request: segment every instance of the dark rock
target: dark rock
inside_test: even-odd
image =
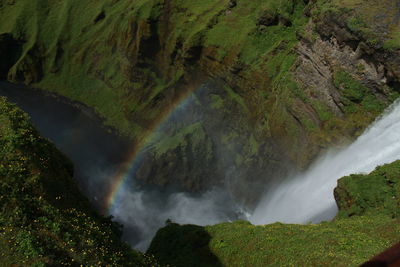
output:
[[[262,15],[258,18],[257,23],[258,26],[269,26],[278,25],[279,23],[279,18],[278,14],[274,13],[273,13],[269,10],[265,10]]]
[[[102,20],[105,19],[106,15],[105,17],[105,12],[103,11],[99,14],[97,14],[99,15],[95,18],[94,23],[97,23]]]
[[[7,76],[10,69],[17,61],[20,56],[22,52],[22,43],[17,40],[15,40],[11,34],[1,34],[0,37],[0,80],[8,79],[7,78]]]
[[[292,26],[292,22],[288,19],[286,17],[280,16],[279,17],[279,23],[287,27],[288,27]]]

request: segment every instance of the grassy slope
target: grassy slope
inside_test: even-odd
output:
[[[184,266],[190,258],[195,259],[207,256],[209,261],[198,259],[199,266],[210,266],[208,262],[213,261],[213,265],[233,266],[357,266],[398,241],[400,237],[399,210],[400,161],[379,167],[369,175],[353,175],[340,179],[335,194],[340,211],[335,221],[308,225],[295,225],[278,223],[262,226],[254,226],[247,222],[225,223],[201,228],[188,225],[182,226],[171,224],[160,230],[150,246],[149,252],[154,253],[162,262],[173,263],[177,266]],[[170,244],[168,251],[161,249],[166,243]]]
[[[368,175],[354,174],[343,178],[339,180],[338,185],[335,189],[335,195],[340,211],[338,216],[342,218],[351,216],[377,213],[384,214],[391,217],[400,217],[400,161],[395,161],[393,163],[377,167],[375,171]]]
[[[186,59],[191,57],[190,48],[200,45],[218,60],[212,64],[204,63],[215,75],[224,76],[219,62],[228,66],[239,65],[245,69],[242,75],[253,80],[254,84],[245,84],[238,95],[254,114],[265,116],[266,124],[262,126],[278,135],[298,136],[299,128],[286,110],[298,99],[305,99],[303,94],[291,79],[291,68],[296,58],[293,48],[297,42],[296,35],[308,20],[302,14],[303,4],[299,0],[294,7],[290,1],[238,1],[237,9],[227,10],[228,1],[184,1],[174,0],[170,2],[168,17],[169,24],[157,29],[164,53],[145,55],[148,38],[152,37],[150,22],[160,16],[160,1],[79,1],[75,0],[61,1],[17,0],[13,1],[0,1],[0,18],[0,33],[9,32],[16,38],[25,42],[20,60],[10,72],[11,79],[33,82],[46,89],[55,91],[93,107],[107,119],[107,123],[116,127],[123,133],[139,136],[147,125],[140,120],[152,120],[160,114],[160,110],[152,110],[156,104],[161,109],[165,103],[156,101],[171,92],[170,87],[184,74]],[[334,10],[343,7],[356,11],[347,23],[350,28],[367,36],[371,44],[380,42],[374,33],[369,31],[375,9],[383,5],[366,4],[362,1],[350,0],[321,1],[321,11]],[[381,110],[380,103],[369,104],[365,97],[358,94],[362,88],[345,73],[339,71],[335,76],[336,86],[348,89],[349,113],[364,107],[375,112],[377,106]],[[293,26],[289,27],[280,24],[261,29],[257,25],[257,20],[264,11],[279,13],[291,21]],[[336,130],[342,122],[336,123],[337,119],[324,111],[317,114],[328,126],[324,131]],[[393,49],[398,46],[398,28],[394,28],[384,40],[386,48]],[[346,227],[362,227],[354,221],[341,219],[337,223],[319,227],[323,229],[340,229],[336,224],[342,220]],[[309,122],[306,114],[299,113],[300,119],[310,132],[320,127]],[[391,220],[377,217],[371,227],[389,225]],[[229,245],[226,253],[215,244],[212,248],[217,255],[229,255]],[[154,61],[158,62],[165,72],[160,75],[153,68]],[[226,230],[226,238],[241,233],[239,228],[237,232]],[[40,66],[44,73],[43,80],[35,70]],[[173,62],[169,60],[175,51],[179,60]],[[378,244],[383,247],[392,240],[388,238]],[[139,61],[153,67],[136,67]],[[103,20],[95,22],[102,12],[106,15]],[[312,104],[316,110],[322,110],[320,103]],[[282,226],[279,231],[298,226]],[[342,239],[337,231],[338,248]],[[361,217],[357,219],[369,222],[370,218]],[[289,142],[292,149],[296,147],[295,142]],[[232,226],[228,224],[220,227],[228,229]],[[356,94],[352,93],[352,88],[357,88]],[[260,90],[244,90],[254,87]],[[174,67],[168,67],[169,63],[174,63]],[[251,226],[241,227],[245,231]],[[303,226],[313,230],[314,226]],[[359,121],[355,118],[350,123]],[[232,81],[240,86],[240,82]],[[362,261],[358,255],[356,260]],[[247,245],[252,245],[251,239]]]
[[[35,129],[30,125],[28,116],[14,105],[7,103],[4,98],[0,98],[0,261],[3,266],[9,266],[13,264],[25,266],[43,266],[48,265],[55,266],[68,265],[103,266],[107,265],[120,266],[142,266],[156,264],[152,258],[130,249],[128,245],[120,241],[121,228],[108,218],[101,217],[92,210],[86,198],[81,195],[72,177],[72,164],[48,141],[39,136]]]
[[[335,0],[331,1],[321,0],[319,3],[319,11],[323,16],[325,12],[332,12],[341,16],[345,14],[345,18],[343,22],[355,33],[364,37],[368,44],[373,46],[390,50],[395,50],[400,49],[400,32],[399,27],[400,19],[396,1],[385,0],[381,1],[373,0],[373,1],[351,0]]]
[[[382,53],[387,53],[386,57],[393,58],[397,57],[400,46],[399,31],[400,19],[395,1],[334,0],[332,1],[318,0],[311,12],[316,28],[323,28],[325,24],[336,24],[336,29],[331,28],[325,28],[335,32],[325,32],[326,37],[334,36],[338,39],[345,39],[349,43],[353,42],[354,49],[361,47],[365,54],[361,56],[364,60],[373,62],[376,64],[385,64],[386,72],[397,72],[398,63],[396,58],[393,62],[382,57]],[[333,70],[333,83],[341,94],[341,100],[346,118],[338,118],[325,111],[321,115],[325,116],[322,135],[331,132],[333,136],[340,136],[344,132],[352,131],[358,136],[385,108],[399,96],[398,90],[389,87],[389,83],[382,86],[373,94],[367,87],[369,81],[360,81],[359,73],[363,73],[363,68],[356,64],[350,74],[347,70],[339,68]],[[379,96],[383,93],[387,95],[386,101]],[[375,63],[380,56],[381,63]],[[316,110],[320,109],[317,102]],[[377,57],[373,59],[375,52]]]
[[[295,48],[309,18],[303,14],[305,3],[300,0],[275,0],[238,1],[235,7],[229,8],[229,0],[207,1],[157,0],[117,1],[106,0],[92,1],[69,0],[65,1],[20,0],[11,2],[2,0],[0,4],[0,33],[11,33],[16,39],[24,42],[22,56],[8,75],[11,80],[22,80],[82,102],[92,107],[106,119],[106,123],[115,127],[122,133],[141,139],[157,120],[184,91],[196,86],[190,76],[200,70],[212,77],[223,78],[229,91],[234,91],[245,109],[233,119],[239,120],[241,115],[254,131],[257,142],[271,136],[279,141],[285,150],[292,154],[293,160],[307,163],[309,159],[304,159],[305,140],[309,139],[310,145],[314,151],[310,152],[310,159],[315,152],[316,145],[329,143],[359,128],[364,128],[388,103],[384,103],[373,110],[365,110],[358,104],[352,106],[356,114],[346,114],[341,118],[325,107],[326,103],[314,99],[310,100],[294,81],[292,71],[297,58]],[[337,1],[331,4],[353,7],[353,0]],[[266,27],[261,23],[263,17],[273,18],[277,21]],[[335,9],[321,0],[320,10]],[[232,75],[232,69],[240,69],[240,76]],[[177,86],[187,79],[183,89]],[[222,113],[229,106],[220,106]],[[377,96],[370,94],[373,102]]]
[[[157,52],[145,58],[140,53],[145,49],[140,45],[147,45],[146,39],[151,37],[149,21],[160,18],[159,4],[163,1],[108,1],[84,2],[75,0],[61,1],[19,1],[12,5],[4,3],[0,13],[4,23],[0,23],[0,32],[11,32],[16,39],[26,41],[22,57],[10,74],[11,79],[19,79],[18,72],[24,72],[23,79],[28,82],[39,82],[38,86],[57,92],[93,107],[106,118],[108,123],[118,128],[122,133],[137,134],[141,127],[130,121],[132,114],[141,113],[160,92],[168,91],[168,85],[174,82],[185,72],[181,62],[177,62],[168,75],[157,76],[151,69],[136,66],[138,58],[142,56],[142,61],[151,65]],[[175,53],[184,58],[190,56],[190,49],[195,46],[209,47],[216,50],[220,60],[236,61],[250,68],[249,73],[260,68],[269,73],[269,77],[279,76],[276,83],[286,82],[286,72],[294,62],[296,56],[290,51],[296,42],[295,33],[297,27],[306,21],[301,15],[302,5],[291,6],[290,1],[284,1],[277,5],[274,1],[239,1],[238,6],[227,14],[228,0],[203,2],[170,0],[170,11],[164,10],[162,15],[168,16],[168,28],[158,24],[156,34],[164,38],[161,42],[163,51],[161,57],[169,58]],[[282,25],[273,26],[260,33],[257,29],[257,19],[263,11],[269,9],[283,14],[294,21],[295,27],[286,27]],[[39,56],[44,74],[43,80],[30,77],[31,64],[38,60]],[[95,19],[103,11],[106,17],[95,24]],[[161,60],[160,64],[165,65],[169,64],[168,60]],[[38,55],[31,56],[30,52],[38,50]],[[136,90],[149,90],[139,94]],[[156,117],[160,113],[156,113],[150,117]],[[179,44],[182,49],[176,49]]]

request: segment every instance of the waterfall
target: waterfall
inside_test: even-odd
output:
[[[366,173],[370,172],[380,165],[392,162],[400,158],[400,103],[398,100],[360,136],[360,137],[345,149],[338,151],[330,151],[315,161],[307,171],[289,179],[286,179],[279,184],[271,186],[259,203],[249,220],[254,224],[265,224],[277,222],[290,223],[315,223],[331,219],[337,214],[337,208],[333,194],[338,179],[344,176],[356,173]]]

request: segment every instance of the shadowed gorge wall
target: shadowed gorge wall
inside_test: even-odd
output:
[[[0,97],[0,258],[1,264],[5,266],[22,265],[36,266],[89,265],[136,266],[157,266],[156,261],[151,257],[132,250],[128,245],[120,240],[122,233],[120,225],[96,213],[87,200],[80,192],[76,182],[73,178],[73,168],[71,162],[55,148],[53,144],[39,135],[37,131],[31,126],[28,115],[2,97]]]
[[[7,75],[10,69],[17,61],[21,55],[22,51],[22,43],[18,42],[17,40],[13,39],[12,35],[7,33],[5,34],[0,35],[0,56],[1,60],[0,65],[0,80],[4,80],[7,79]]]
[[[242,184],[254,184],[249,191],[255,190],[264,191],[258,185],[281,176],[290,168],[305,168],[318,153],[329,145],[344,143],[358,135],[397,95],[394,89],[399,76],[394,67],[399,58],[396,48],[396,14],[391,12],[386,15],[389,23],[382,25],[372,19],[374,14],[386,11],[370,2],[360,9],[363,4],[358,1],[304,1],[298,0],[272,1],[205,1],[201,2],[173,0],[129,1],[102,0],[98,2],[18,0],[12,2],[1,1],[0,14],[3,21],[0,25],[0,34],[6,33],[23,43],[21,56],[8,72],[8,79],[32,84],[82,102],[93,108],[111,125],[132,138],[134,144],[142,144],[166,116],[195,91],[212,82],[206,91],[210,100],[201,102],[215,110],[207,113],[195,128],[192,122],[177,124],[154,147],[137,174],[145,182],[159,185],[176,184],[189,191],[200,191],[227,179],[235,195],[252,205]],[[188,182],[191,173],[196,173],[198,177],[208,177],[207,173],[226,167],[230,164],[230,170],[213,179]],[[216,166],[208,164],[214,158],[223,159],[223,164]],[[183,160],[184,155],[197,160],[194,166]],[[166,168],[161,158],[165,156],[172,165]],[[216,127],[217,118],[225,122]],[[376,26],[365,30],[369,22]],[[256,199],[259,193],[255,191],[251,195]],[[167,181],[162,177],[178,177]],[[385,37],[378,34],[387,31]],[[195,141],[202,145],[193,146]]]
[[[105,208],[130,228],[127,239],[139,239],[142,250],[155,228],[161,226],[163,218],[171,215],[205,224],[238,218],[255,208],[265,189],[273,189],[275,181],[307,167],[316,156],[331,146],[344,146],[364,131],[399,95],[400,83],[400,0],[134,0],[102,0],[92,1],[70,0],[0,0],[0,79],[28,84],[85,104],[101,116],[106,124],[131,140],[132,147],[120,157],[127,158],[118,174],[102,173],[111,194],[101,195]],[[168,224],[153,240],[150,250],[161,257],[162,262],[186,266],[194,260],[204,265],[276,265],[283,262],[296,266],[341,264],[345,258],[349,264],[357,265],[399,238],[397,162],[391,167],[382,167],[368,176],[359,175],[342,178],[335,192],[340,212],[335,221],[316,225],[285,225],[278,223],[267,226],[254,226],[242,221],[203,227]],[[58,217],[58,208],[50,205],[40,206],[44,213],[34,214],[45,227],[44,233],[32,222],[30,210],[43,203],[39,195],[28,199],[25,191],[36,193],[37,169],[33,167],[30,178],[18,188],[4,184],[4,195],[19,193],[18,213],[11,209],[15,199],[7,198],[4,218],[24,223],[15,244],[23,247],[6,250],[19,255],[22,263],[26,263],[24,250],[39,237],[44,239],[43,247],[63,259],[92,264],[92,256],[108,262],[124,262],[118,251],[124,250],[123,244],[111,253],[105,253],[109,239],[118,240],[119,233],[109,219],[97,221],[71,210]],[[58,226],[73,217],[79,217],[93,232],[102,248],[92,253],[91,243],[79,243],[82,233],[74,223],[66,222],[69,235],[62,237],[66,244],[58,239],[44,238],[65,231]],[[19,149],[10,150],[9,142],[14,140],[7,137],[2,141],[8,145],[1,147],[16,167],[1,170],[25,174],[24,156]],[[73,242],[88,248],[85,255],[75,254]],[[9,134],[8,119],[1,118],[0,129]],[[90,228],[97,223],[108,226],[102,234]],[[27,250],[35,260],[41,260],[41,251]],[[11,241],[16,228],[7,228]],[[133,256],[137,261],[146,260],[134,252]],[[8,248],[10,242],[0,240],[0,245]],[[17,139],[32,131],[22,131]],[[66,176],[70,168],[60,168]],[[136,216],[139,212],[145,215],[138,220]],[[50,210],[54,214],[43,216]]]

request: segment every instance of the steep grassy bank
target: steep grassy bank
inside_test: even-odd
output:
[[[0,79],[22,82],[53,91],[94,108],[111,125],[140,144],[165,121],[169,124],[145,145],[147,153],[137,165],[137,180],[164,187],[177,183],[186,190],[201,191],[212,186],[224,184],[239,198],[252,204],[269,180],[284,176],[287,169],[306,166],[319,151],[332,144],[339,144],[355,137],[398,96],[400,74],[398,1],[324,0],[254,0],[183,1],[179,0],[109,0],[87,1],[0,0]],[[387,245],[399,234],[394,219],[374,211],[375,216],[366,215],[349,219],[345,218],[318,226],[279,226],[257,227],[242,223],[196,228],[200,236],[192,248],[201,247],[199,255],[205,255],[206,263],[234,264],[259,264],[258,257],[272,263],[287,255],[296,255],[288,261],[294,264],[331,262],[341,264],[340,260],[347,257],[350,263],[359,263]],[[71,244],[80,244],[81,239],[70,240],[69,236],[51,239],[52,223],[43,231],[28,223],[27,233],[44,240],[44,248],[32,253],[30,260],[40,262],[43,250],[63,258],[91,262],[96,258],[102,258],[102,248],[91,250],[89,256],[78,254]],[[15,242],[16,248],[4,246],[23,262],[18,243],[28,247],[37,241],[31,237],[25,238],[19,215],[35,209],[21,194],[25,206],[33,208],[8,214],[4,218],[11,219],[10,239],[21,224],[21,242]],[[347,193],[351,202],[339,200],[343,216],[363,213],[366,205],[394,204],[387,199],[360,200]],[[174,248],[169,251],[173,255],[182,249],[180,238],[174,242],[155,241],[152,250],[164,260],[185,265],[189,259],[183,252],[172,259],[160,247]],[[46,216],[63,226],[64,219],[79,218],[78,211],[61,215]],[[309,237],[306,247],[297,237],[309,232],[323,243],[312,243]],[[7,202],[14,208],[13,190],[23,190],[22,187],[7,188]],[[170,225],[164,236],[171,241],[180,227]],[[280,236],[289,236],[296,233],[292,240],[293,245],[286,248]],[[183,102],[186,108],[183,113],[166,120]],[[263,239],[275,227],[276,231],[271,238],[278,250]],[[331,254],[315,254],[315,248],[327,247]],[[76,224],[65,222],[66,227],[88,224],[83,220]],[[108,253],[104,261],[114,261],[114,253]],[[112,238],[119,236],[112,230],[104,230]],[[262,255],[253,251],[258,247],[265,248]],[[5,155],[18,157],[22,151],[12,154],[2,151]],[[20,171],[7,166],[4,171]],[[234,237],[248,242],[235,243]],[[45,262],[55,260],[43,257]],[[59,232],[57,223],[53,231]],[[236,258],[239,254],[246,262]],[[75,236],[85,236],[80,231]],[[36,167],[30,172],[36,174]],[[354,208],[353,203],[361,203]]]
[[[4,98],[0,98],[0,261],[2,266],[16,265],[21,266],[107,266],[153,266],[157,264],[153,258],[130,249],[128,245],[120,241],[121,231],[120,226],[94,212],[86,198],[82,196],[72,176],[73,170],[71,163],[47,140],[39,136],[35,129],[30,125],[28,116],[14,105],[7,102]]]
[[[398,188],[400,180],[400,160],[390,164],[379,167],[369,175],[353,175],[340,179],[335,190],[335,196],[340,211],[334,221],[308,225],[293,225],[277,223],[263,226],[255,226],[243,221],[203,227],[187,225],[170,224],[158,232],[148,251],[153,253],[164,263],[168,263],[178,266],[188,266],[189,262],[195,262],[196,266],[348,266],[357,266],[398,241],[400,237],[399,214],[400,207],[399,202],[400,192]]]
[[[160,138],[150,144],[151,148],[140,167],[139,180],[161,186],[176,184],[190,191],[199,191],[224,182],[227,168],[232,168],[229,183],[234,194],[243,198],[249,192],[243,192],[245,183],[256,200],[262,184],[272,179],[284,176],[288,168],[303,168],[322,150],[332,144],[340,144],[355,137],[398,96],[398,72],[394,65],[399,59],[396,43],[397,14],[375,6],[372,1],[364,6],[360,1],[246,0],[191,1],[171,0],[129,1],[123,0],[77,1],[1,0],[0,5],[0,47],[16,47],[0,57],[8,58],[0,66],[0,77],[32,84],[82,102],[93,108],[121,133],[131,136],[135,144],[143,144],[148,136],[190,95],[195,97],[191,110],[182,121],[174,121]],[[384,24],[372,18],[383,14],[387,19]],[[174,163],[164,170],[163,160]],[[383,32],[389,33],[381,38],[370,37]],[[189,182],[192,173],[196,173],[195,182]],[[200,119],[195,115],[201,112],[205,113]],[[176,181],[164,177],[180,177]],[[205,175],[203,170],[206,165],[209,169]],[[376,53],[382,57],[370,57]]]

